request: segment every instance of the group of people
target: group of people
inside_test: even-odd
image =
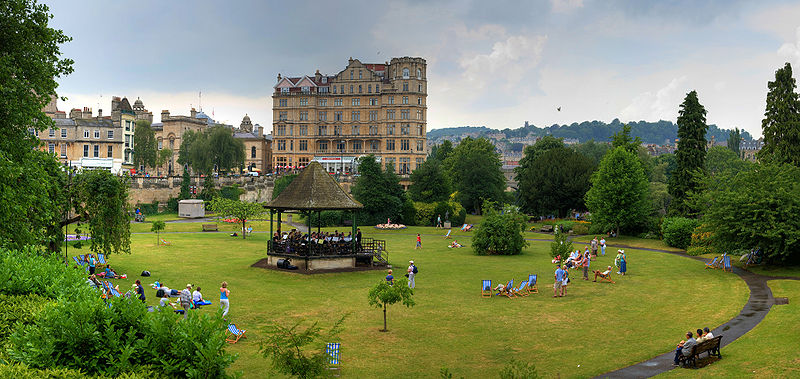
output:
[[[415,277],[418,272],[418,269],[413,260],[409,260],[409,265],[407,269],[407,273],[405,275],[408,279],[408,287],[413,289],[415,286]],[[386,281],[390,286],[395,284],[395,279],[393,275],[393,270],[389,269],[385,278]]]
[[[679,342],[676,347],[673,366],[679,365],[681,356],[688,357],[691,353],[692,347],[700,343],[714,338],[713,334],[707,326],[706,328],[696,330],[696,335],[689,331],[686,334],[686,339]]]
[[[193,284],[187,284],[185,289],[180,291],[166,287],[163,283],[155,282],[152,287],[157,289],[157,294],[161,296],[160,307],[170,306],[177,312],[183,314],[184,320],[188,315],[188,311],[205,305],[209,305],[212,303],[204,299],[201,291],[201,287],[197,286],[193,288]],[[229,309],[229,299],[230,291],[227,282],[223,281],[220,288],[220,306],[223,310],[223,317],[227,316]],[[179,297],[178,301],[174,303],[170,302],[170,297]]]
[[[582,270],[582,279],[589,281],[589,269],[592,260],[596,258],[599,249],[601,256],[605,255],[606,243],[604,237],[599,240],[596,236],[585,249],[582,254],[579,249],[574,251],[561,263],[561,257],[556,257],[552,262],[557,264],[554,276],[554,297],[561,297],[566,296],[566,290],[570,281],[569,276],[569,269],[577,269]],[[627,257],[623,249],[619,249],[615,258],[615,266],[619,268],[616,274],[625,275],[627,268]],[[607,266],[606,271],[594,270],[594,277],[593,281],[596,282],[598,277],[607,278],[613,270],[611,266]]]
[[[302,255],[307,255],[318,254],[325,255],[348,254],[352,252],[352,247],[351,243],[355,239],[356,246],[360,246],[361,238],[361,232],[359,228],[354,237],[351,232],[346,233],[337,231],[332,232],[314,232],[305,234],[293,228],[289,233],[283,233],[275,232],[272,239],[276,249],[288,253]]]

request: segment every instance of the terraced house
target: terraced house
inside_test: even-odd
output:
[[[313,76],[285,77],[278,75],[273,94],[273,142],[272,146],[273,164],[279,170],[305,167],[311,161],[319,161],[328,172],[353,172],[355,158],[369,154],[376,155],[384,167],[392,167],[398,174],[406,175],[423,163],[426,155],[427,81],[425,59],[416,57],[401,57],[384,63],[372,64],[350,58],[347,67],[335,75],[321,75],[318,69]]]

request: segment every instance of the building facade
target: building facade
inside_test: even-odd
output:
[[[162,170],[168,175],[180,175],[182,171],[177,162],[179,155],[179,151],[183,136],[187,131],[198,132],[203,132],[215,122],[202,112],[197,112],[195,108],[191,108],[189,116],[180,115],[172,116],[168,110],[162,110],[161,115],[161,122],[152,124],[157,144],[157,150],[170,149],[172,152],[172,158],[163,165]]]
[[[379,64],[365,64],[351,57],[346,68],[335,75],[321,75],[318,70],[315,75],[298,77],[279,77],[272,96],[273,101],[272,166],[278,169],[301,168],[313,161],[320,162],[328,172],[353,172],[355,158],[373,153],[385,167],[392,167],[399,175],[408,175],[425,161],[426,153],[427,87],[426,61],[422,58],[403,57]]]
[[[238,129],[234,131],[233,137],[243,141],[245,152],[245,171],[266,173],[271,171],[272,154],[271,147],[272,141],[270,136],[263,135],[263,129],[259,124],[253,125],[249,116],[245,115]]]

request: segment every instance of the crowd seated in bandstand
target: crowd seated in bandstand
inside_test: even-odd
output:
[[[331,232],[313,232],[308,235],[294,229],[292,231],[280,233],[275,232],[272,239],[275,253],[293,254],[302,256],[319,255],[349,255],[353,253],[352,244],[353,237],[351,233],[346,233],[337,231]]]

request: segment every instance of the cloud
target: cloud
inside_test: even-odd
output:
[[[522,79],[522,74],[534,68],[541,59],[543,49],[547,39],[546,35],[530,37],[520,35],[508,37],[505,41],[499,41],[494,44],[490,53],[465,57],[460,60],[460,65],[464,70],[463,77],[475,87],[479,89],[484,89],[497,81],[501,81],[506,88],[511,88]]]
[[[583,0],[550,0],[553,11],[557,13],[567,13],[576,9],[583,7]]]
[[[800,67],[800,26],[796,30],[795,42],[791,43],[784,43],[778,50],[778,55],[782,57],[791,61],[796,67]]]
[[[677,120],[677,110],[685,91],[688,80],[685,75],[673,79],[665,86],[654,92],[645,92],[640,94],[634,98],[630,105],[624,108],[621,113],[621,118],[626,121],[637,120]]]

